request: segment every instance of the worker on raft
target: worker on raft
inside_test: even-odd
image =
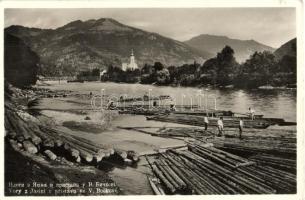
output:
[[[217,122],[218,129],[219,133],[218,132],[218,137],[221,137],[223,134],[223,127],[224,129],[223,121],[223,117],[220,117],[220,118]]]
[[[113,101],[109,101],[107,105],[107,109],[109,110],[114,109],[115,105],[114,107],[114,102]]]
[[[176,109],[175,104],[170,104],[170,111],[176,111]]]
[[[242,139],[243,126],[244,124],[243,125],[243,121],[244,120],[240,119],[239,124],[239,138]]]
[[[249,111],[250,117],[253,121],[254,120],[254,116],[255,110],[250,107],[249,106]]]
[[[209,123],[208,118],[206,115],[204,118],[204,122],[205,130],[207,130],[208,126]]]

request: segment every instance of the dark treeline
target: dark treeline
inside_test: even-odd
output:
[[[102,77],[102,81],[108,81],[134,83],[137,82],[145,84],[169,85],[186,86],[202,86],[207,85],[220,86],[232,86],[240,88],[255,88],[267,85],[277,87],[286,86],[291,87],[296,85],[296,57],[287,55],[282,57],[280,60],[276,60],[275,56],[270,52],[256,52],[250,56],[250,58],[240,65],[234,57],[234,50],[229,46],[225,46],[215,57],[206,61],[201,65],[195,62],[192,64],[185,64],[181,66],[173,66],[165,67],[161,62],[155,62],[154,65],[145,64],[141,70],[129,71],[122,71],[120,68],[111,66],[108,69],[106,74]],[[296,47],[293,48],[296,52]]]

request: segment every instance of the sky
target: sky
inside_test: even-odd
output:
[[[108,18],[112,18],[124,24],[145,30],[151,32],[155,32],[160,34],[180,41],[184,41],[201,34],[206,34],[226,36],[235,39],[248,40],[252,39],[275,48],[279,47],[283,44],[296,36],[296,13],[295,8],[287,8],[276,8],[127,8],[103,8],[95,9],[91,8],[52,9],[5,9],[5,27],[12,25],[20,25],[29,27],[44,28],[56,28],[64,25],[72,21],[79,20],[85,21],[91,19]]]

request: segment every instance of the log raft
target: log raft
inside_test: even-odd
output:
[[[5,120],[6,136],[10,142],[11,146],[17,149],[26,151],[31,154],[39,154],[44,155],[51,160],[56,160],[57,156],[62,156],[73,161],[88,164],[100,165],[103,159],[108,159],[115,154],[123,160],[133,163],[138,162],[139,156],[135,151],[127,151],[116,149],[95,143],[92,141],[64,132],[60,130],[39,124],[39,120],[29,120],[29,118],[37,119],[29,114],[18,114],[18,110],[9,105],[5,105]]]
[[[204,126],[204,120],[203,116],[181,115],[183,114],[172,114],[168,115],[159,115],[148,117],[145,118],[148,120],[152,120],[164,122],[168,122],[196,126]],[[244,122],[244,127],[247,128],[253,128],[264,129],[270,126],[272,124],[266,120],[260,119],[256,119],[258,120],[243,120]],[[231,127],[238,128],[239,124],[239,119],[229,118],[224,118],[223,121],[225,127]],[[209,118],[209,126],[217,126],[217,118]]]
[[[160,179],[167,194],[284,194],[296,192],[296,175],[285,168],[279,169],[271,165],[265,165],[259,161],[268,159],[271,155],[264,155],[253,157],[249,159],[232,154],[209,145],[193,144],[189,144],[188,150],[178,150],[170,149],[167,151],[147,158],[149,164],[156,177]],[[280,162],[281,158],[272,157],[272,163]],[[293,167],[293,161],[284,159],[282,163],[286,162]]]

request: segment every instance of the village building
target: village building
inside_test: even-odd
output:
[[[132,70],[132,71],[139,68],[138,67],[138,66],[135,60],[135,57],[133,51],[132,49],[130,57],[130,62],[128,63],[122,63],[122,69],[123,71]]]

